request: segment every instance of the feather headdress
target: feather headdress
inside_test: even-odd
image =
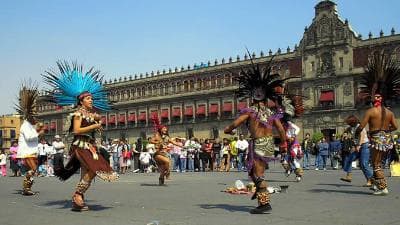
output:
[[[251,58],[251,66],[248,71],[242,68],[240,74],[236,79],[239,84],[239,88],[236,92],[236,95],[240,98],[250,98],[256,101],[265,101],[269,99],[273,100],[277,100],[279,96],[283,94],[278,93],[277,89],[283,87],[285,81],[294,77],[281,79],[279,74],[272,74],[273,56],[268,63],[265,69],[261,69],[259,65],[254,63]]]
[[[383,52],[375,52],[370,56],[368,60],[368,64],[365,69],[365,74],[362,76],[360,84],[361,84],[359,95],[360,98],[369,101],[369,102],[373,100],[372,97],[376,94],[380,94],[383,98],[384,101],[394,99],[400,96],[400,64],[396,60],[393,55],[387,52],[381,51]]]
[[[19,92],[18,104],[15,105],[15,109],[19,115],[20,115],[26,120],[32,120],[35,116],[37,111],[36,106],[36,102],[38,95],[38,86],[34,84],[29,84],[23,83],[25,84],[22,84],[20,89]]]
[[[158,117],[158,115],[152,115],[151,119],[153,123],[153,126],[154,132],[160,132],[163,127],[167,127],[164,125],[162,125]]]
[[[111,109],[107,99],[107,95],[102,86],[101,83],[103,77],[100,75],[100,71],[94,69],[93,67],[85,72],[83,66],[73,62],[71,66],[67,61],[57,61],[57,65],[59,70],[57,73],[53,70],[46,71],[42,75],[46,83],[50,85],[53,89],[52,91],[53,95],[53,101],[60,106],[76,105],[80,102],[78,98],[81,94],[88,93],[92,96],[93,102],[93,107],[99,110],[106,111]]]

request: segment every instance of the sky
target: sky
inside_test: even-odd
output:
[[[314,16],[314,7],[320,0],[206,0],[200,1],[188,0],[7,0],[1,0],[0,8],[0,115],[13,113],[19,87],[22,82],[30,80],[37,83],[43,87],[41,75],[44,71],[55,67],[57,60],[75,60],[87,67],[93,66],[101,71],[106,80],[142,73],[190,65],[203,62],[225,59],[239,55],[243,58],[246,46],[251,52],[268,52],[270,48],[274,53],[278,48],[285,49],[289,46],[293,48],[301,40],[305,27],[310,25]],[[339,16],[343,19],[347,19],[354,31],[366,38],[371,30],[374,36],[378,36],[381,29],[388,35],[393,26],[398,34],[400,30],[400,0],[336,0]]]

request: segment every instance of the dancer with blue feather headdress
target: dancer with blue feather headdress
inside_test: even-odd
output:
[[[101,110],[105,111],[110,109],[107,99],[107,95],[101,84],[102,77],[98,71],[92,68],[85,72],[83,66],[73,62],[71,66],[68,62],[57,61],[58,71],[56,72],[52,70],[46,72],[42,75],[46,83],[51,86],[52,98],[51,100],[60,106],[76,106],[77,110],[69,115],[67,119],[70,123],[69,132],[73,134],[73,140],[69,151],[70,159],[66,166],[62,166],[55,168],[55,174],[60,180],[64,181],[68,179],[81,167],[81,179],[78,183],[72,198],[72,210],[77,211],[85,211],[89,209],[84,200],[84,194],[90,186],[92,180],[97,176],[106,181],[112,181],[118,178],[117,174],[114,172],[105,158],[96,146],[95,133],[102,131],[101,116],[94,111]]]

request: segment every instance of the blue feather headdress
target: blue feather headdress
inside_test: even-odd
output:
[[[66,61],[57,61],[59,72],[55,72],[52,70],[46,71],[42,75],[46,83],[52,87],[53,101],[60,106],[77,105],[79,101],[78,97],[84,93],[89,93],[92,95],[93,103],[93,107],[98,110],[107,111],[111,108],[107,99],[107,95],[101,84],[102,78],[100,71],[96,70],[92,67],[87,72],[83,72],[83,66],[73,62],[72,66]]]

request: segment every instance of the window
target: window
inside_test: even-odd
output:
[[[184,81],[184,92],[188,92],[189,90],[189,82],[188,81]]]
[[[217,87],[222,87],[222,78],[223,77],[219,76],[217,78]]]
[[[344,64],[343,59],[343,57],[340,57],[339,60],[339,68],[342,69],[343,69]]]
[[[10,123],[13,124],[15,122],[12,120],[10,120]]]
[[[169,94],[170,86],[171,85],[167,84],[165,85],[164,94],[167,95]]]
[[[189,83],[190,92],[191,91],[195,90],[194,89],[195,84],[194,80],[190,80]]]
[[[159,85],[159,95],[162,96],[164,95],[164,85]]]
[[[315,70],[315,63],[313,60],[310,64],[311,73],[312,72],[316,71]]]
[[[231,84],[231,76],[229,75],[225,75],[225,82],[224,80],[225,86],[230,86]]]
[[[216,87],[216,78],[214,77],[212,77],[210,81],[211,81],[211,87],[212,89]]]
[[[176,85],[176,93],[180,93],[182,90],[182,85],[179,81]]]
[[[15,139],[16,137],[16,131],[13,129],[11,129],[10,132],[10,137],[11,139]]]
[[[142,87],[141,93],[142,91],[141,95],[143,98],[146,94],[146,88],[144,87]]]
[[[320,106],[325,107],[330,107],[334,106],[334,91],[332,90],[324,90],[326,91],[321,91],[320,98],[319,97],[319,102]]]

